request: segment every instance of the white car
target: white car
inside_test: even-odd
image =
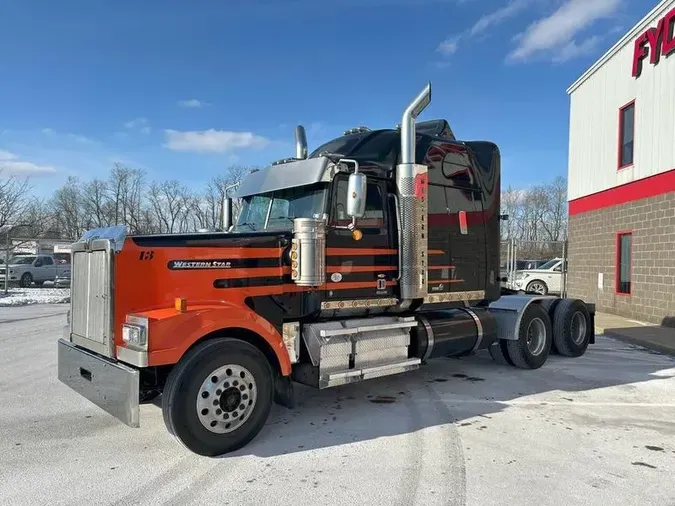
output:
[[[562,287],[562,279],[563,269],[567,269],[567,262],[560,258],[555,258],[535,269],[516,271],[514,282],[514,289],[545,295],[549,293],[560,294]]]

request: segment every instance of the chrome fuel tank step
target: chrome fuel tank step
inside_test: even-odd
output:
[[[408,357],[411,331],[417,324],[414,317],[380,317],[376,318],[323,322],[307,324],[302,326],[302,336],[308,351],[312,366],[317,370],[306,383],[318,384],[320,389],[406,371],[419,366],[420,359]]]

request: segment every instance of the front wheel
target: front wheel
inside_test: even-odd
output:
[[[508,353],[514,365],[519,368],[526,369],[538,369],[546,362],[550,352],[552,343],[552,325],[547,311],[540,304],[532,303],[525,310],[522,315],[518,330],[518,340],[507,340]]]
[[[237,450],[249,443],[260,431],[268,418],[273,401],[273,384],[272,369],[264,354],[254,346],[238,339],[213,339],[198,345],[177,364],[169,375],[162,397],[162,409],[165,423],[169,432],[175,436],[192,452],[206,456],[217,456]]]
[[[20,287],[25,288],[29,287],[32,285],[33,281],[33,277],[31,273],[25,273],[21,276],[20,281]]]
[[[548,295],[548,287],[546,283],[540,280],[534,280],[529,283],[526,288],[526,292],[531,293],[535,293],[541,295]]]

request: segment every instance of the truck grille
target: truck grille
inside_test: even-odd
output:
[[[110,242],[106,239],[100,239],[85,243],[75,243],[72,248],[71,285],[71,341],[75,344],[89,349],[105,356],[112,357],[114,341],[113,334],[113,311],[112,278],[113,254],[110,247]]]

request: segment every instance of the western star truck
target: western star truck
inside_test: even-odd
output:
[[[308,153],[303,128],[296,128],[296,156],[247,175],[235,191],[242,204],[237,223],[231,225],[231,199],[225,199],[222,230],[208,233],[129,236],[123,226],[89,231],[72,248],[71,305],[66,336],[58,341],[58,376],[64,383],[132,428],[140,425],[139,405],[161,394],[163,417],[168,430],[192,452],[213,457],[245,447],[264,426],[273,403],[293,407],[295,383],[322,389],[415,370],[436,357],[469,355],[486,348],[495,360],[525,369],[541,368],[551,351],[570,357],[582,355],[594,340],[594,306],[580,300],[538,295],[504,294],[500,286],[499,262],[500,152],[494,142],[457,140],[446,120],[415,121],[431,99],[430,82],[405,109],[401,124],[393,129],[356,128]]]

